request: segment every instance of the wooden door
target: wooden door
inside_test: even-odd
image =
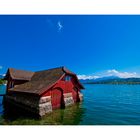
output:
[[[59,89],[53,89],[51,95],[52,108],[54,109],[61,108],[62,100],[62,91]]]

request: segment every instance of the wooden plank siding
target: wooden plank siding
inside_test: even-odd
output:
[[[52,106],[54,106],[53,109],[57,108],[58,105],[60,107],[61,106],[60,103],[60,97],[61,99],[60,95],[61,97],[62,95],[57,91],[53,89],[61,89],[62,91],[63,97],[65,95],[71,93],[71,99],[73,99],[73,101],[71,101],[71,104],[75,102],[78,102],[79,101],[79,97],[78,92],[80,92],[80,88],[79,88],[77,83],[76,85],[76,81],[74,77],[70,75],[68,76],[71,76],[71,80],[69,81],[65,81],[65,77],[69,75],[66,75],[60,79],[52,88],[46,91],[41,95],[42,97],[51,96],[53,98],[55,98],[55,99],[52,99]],[[57,97],[52,95],[56,93],[57,95],[58,93],[58,98],[57,100],[56,98]],[[65,102],[63,101],[61,101],[61,102]]]

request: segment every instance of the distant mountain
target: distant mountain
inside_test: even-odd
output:
[[[93,82],[97,82],[110,79],[121,79],[119,77],[115,76],[107,76],[105,77],[93,79],[80,79],[81,83],[86,83],[91,82],[89,83]]]
[[[104,77],[95,79],[87,80],[81,80],[80,79],[81,83],[86,84],[140,84],[140,78],[122,78],[114,76],[110,76],[108,77]]]
[[[97,81],[98,82],[99,81],[109,80],[113,79],[111,80],[116,79],[121,79],[119,77],[115,76],[105,76],[107,77],[98,78],[93,81]]]
[[[80,79],[80,82],[83,83],[90,83],[95,81],[95,79]]]

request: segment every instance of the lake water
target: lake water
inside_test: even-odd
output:
[[[37,119],[27,116],[23,116],[17,115],[19,116],[14,116],[14,118],[4,118],[3,115],[3,109],[1,104],[0,107],[0,124],[42,124],[40,125],[47,124],[53,124],[74,125],[140,125],[140,85],[110,85],[98,84],[92,85],[84,84],[85,90],[83,90],[84,100],[82,103],[78,103],[72,106],[65,109],[56,110],[41,119]],[[4,93],[5,91],[5,86],[0,86],[0,93]],[[1,96],[0,99],[0,103],[2,99],[2,97]]]

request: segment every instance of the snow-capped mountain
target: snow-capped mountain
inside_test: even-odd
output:
[[[80,82],[84,84],[84,83],[95,84],[140,84],[140,78],[133,77],[129,78],[122,78],[115,76],[107,76],[109,77],[105,77],[94,79],[90,79],[82,80],[81,78]]]

